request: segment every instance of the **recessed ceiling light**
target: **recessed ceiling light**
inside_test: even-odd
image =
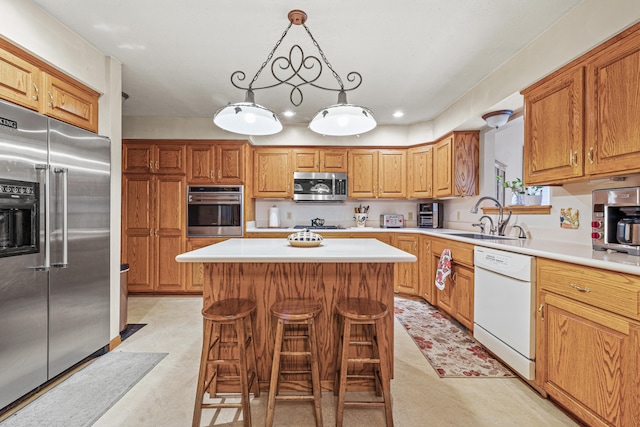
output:
[[[398,118],[405,116],[403,115],[405,114],[401,111],[397,111],[393,113],[393,117]]]
[[[292,117],[296,115],[297,114],[293,111],[289,110],[283,112],[283,115],[287,117]]]

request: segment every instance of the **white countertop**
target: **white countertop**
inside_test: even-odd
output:
[[[591,246],[559,241],[554,241],[542,239],[519,239],[515,238],[507,240],[480,240],[457,236],[451,233],[469,233],[473,231],[448,229],[404,228],[394,228],[390,229],[369,227],[353,227],[344,229],[324,230],[317,230],[320,234],[362,232],[373,233],[377,232],[414,233],[446,238],[476,245],[552,259],[593,267],[633,274],[640,276],[640,256],[635,256],[613,251],[594,251]],[[282,228],[278,229],[264,229],[248,225],[246,231],[254,233],[293,232],[298,230]]]
[[[417,261],[416,256],[403,251],[372,238],[363,239],[357,238],[338,238],[324,239],[319,247],[291,247],[286,238],[233,238],[222,242],[176,256],[176,262],[216,262],[239,263],[247,262],[256,263],[268,262],[289,263],[306,263],[310,262],[327,263],[380,263],[413,262]]]

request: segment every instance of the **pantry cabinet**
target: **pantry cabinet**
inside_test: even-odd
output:
[[[589,426],[623,426],[640,425],[640,395],[638,387],[640,381],[640,277],[545,259],[537,259],[537,290],[538,308],[536,325],[536,383],[546,391],[552,399],[559,403]]]
[[[0,38],[0,98],[33,110],[48,116],[93,132],[98,132],[98,105],[99,93],[80,83],[40,60],[21,50],[7,41]]]
[[[479,156],[479,131],[470,131],[468,132],[454,132],[444,137],[435,143],[433,150],[433,198],[459,197],[477,195],[479,182],[478,174]]]
[[[640,115],[637,101],[640,96],[640,24],[636,25],[607,41],[554,73],[522,91],[525,103],[524,180],[527,185],[562,184],[568,182],[640,172],[640,136],[637,131]]]
[[[349,196],[355,198],[406,198],[406,150],[398,149],[352,149],[348,151],[349,191]]]
[[[407,178],[408,194],[408,198],[433,198],[433,192],[432,186],[433,178],[433,145],[425,145],[411,148],[407,150],[408,161]]]
[[[129,264],[130,268],[128,275],[128,288],[130,292],[151,292],[168,293],[182,292],[184,288],[184,265],[175,261],[175,256],[185,251],[183,230],[185,226],[186,183],[184,175],[124,174],[122,188],[123,229],[121,262]]]
[[[334,149],[298,148],[293,148],[292,153],[293,171],[298,172],[347,172],[347,150],[338,148]]]
[[[473,315],[474,287],[473,254],[473,245],[449,240],[433,238],[432,243],[432,262],[435,281],[435,273],[443,251],[448,248],[451,252],[451,270],[445,281],[445,286],[443,290],[435,288],[435,305],[456,319],[472,332],[474,319]]]
[[[290,198],[294,195],[292,187],[293,179],[291,163],[291,150],[286,148],[254,148],[253,176],[254,188],[254,197],[259,198]]]
[[[191,142],[186,145],[187,175],[187,184],[243,184],[245,180],[244,161],[246,148],[244,143],[240,143],[228,141],[204,141],[200,142]]]
[[[184,175],[186,171],[186,148],[184,143],[175,142],[157,143],[146,140],[125,140],[123,143],[123,173],[130,173],[169,174]]]

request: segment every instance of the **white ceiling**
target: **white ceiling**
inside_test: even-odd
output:
[[[355,70],[363,76],[362,86],[348,93],[348,102],[370,107],[379,124],[409,124],[430,121],[577,5],[581,0],[408,0],[402,2],[383,0],[329,0],[312,2],[228,0],[186,0],[174,1],[140,0],[33,0],[39,5],[106,55],[122,61],[123,91],[131,96],[123,105],[123,115],[195,117],[212,117],[216,110],[228,103],[242,101],[245,92],[230,85],[230,75],[237,70],[245,71],[249,82],[289,24],[287,15],[290,10],[302,9],[309,15],[306,24],[336,71],[348,87],[347,74]],[[298,108],[290,103],[288,89],[281,87],[254,92],[256,101],[279,114],[283,123],[306,123],[320,107],[336,103],[338,94],[306,86],[302,88],[304,100]],[[292,44],[299,44],[306,55],[319,56],[302,26],[293,26],[274,56],[287,55]],[[267,66],[254,86],[270,85],[274,81]],[[323,72],[322,84],[338,88],[326,67]],[[281,116],[284,110],[295,110],[296,116],[290,119]],[[392,113],[397,110],[405,112],[403,119],[393,119]]]

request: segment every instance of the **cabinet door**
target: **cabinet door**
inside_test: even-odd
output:
[[[206,184],[214,182],[215,158],[215,150],[212,144],[189,144],[187,147],[187,184]]]
[[[432,186],[433,176],[433,146],[429,145],[408,150],[408,167],[407,171],[408,191],[408,197],[413,198],[433,198]]]
[[[22,106],[36,111],[40,109],[41,98],[44,94],[42,87],[40,70],[34,65],[13,54],[12,52],[4,49],[0,40],[0,98],[4,99]]]
[[[122,191],[122,228],[123,232],[122,253],[122,263],[129,263],[130,269],[128,275],[128,291],[133,292],[152,292],[155,278],[155,270],[153,266],[154,255],[153,250],[154,239],[153,235],[152,198],[152,175],[131,175],[125,174],[123,178]]]
[[[96,92],[72,83],[72,80],[64,80],[44,72],[44,87],[45,91],[44,96],[43,110],[44,114],[57,119],[88,130],[94,132],[98,132],[98,100],[99,94]]]
[[[262,197],[292,197],[292,184],[293,178],[290,163],[290,150],[286,149],[268,148],[270,149],[255,149],[254,154],[254,196],[259,198]]]
[[[186,154],[186,148],[185,144],[156,144],[154,150],[154,173],[159,174],[173,174],[180,175],[185,174]]]
[[[155,177],[155,204],[154,208],[156,228],[154,232],[156,251],[155,267],[157,272],[157,283],[156,290],[161,291],[181,291],[185,289],[184,272],[184,264],[175,261],[175,257],[184,252],[184,231],[186,224],[185,214],[186,210],[186,182],[185,177],[168,175]]]
[[[379,150],[379,170],[378,174],[379,190],[378,197],[393,198],[406,198],[406,150]]]
[[[542,290],[538,295],[540,307],[537,322],[537,347],[536,378],[551,397],[580,418],[588,425],[599,426],[626,426],[637,425],[640,420],[637,409],[639,405],[638,386],[640,379],[640,359],[637,354],[640,341],[640,325],[625,318]]]
[[[204,263],[186,263],[187,276],[185,290],[190,293],[202,293],[204,285]],[[202,248],[226,240],[225,238],[214,239],[189,239],[186,244],[186,250],[190,251]]]
[[[376,150],[358,149],[353,149],[348,151],[348,169],[349,171],[348,175],[349,197],[358,198],[358,197],[367,198],[377,197],[378,193],[378,153]]]
[[[420,237],[420,241],[419,272],[419,284],[420,282],[419,291],[421,296],[431,304],[435,304],[435,269],[433,268],[432,249],[431,251],[432,243],[430,237],[422,235]]]
[[[640,171],[640,133],[637,128],[640,121],[640,31],[622,39],[591,59],[586,68],[587,75],[586,82],[589,111],[586,124],[587,158],[585,162],[588,174],[615,174]]]
[[[529,91],[524,93],[525,103],[524,170],[524,181],[527,185],[536,184],[558,183],[566,179],[580,177],[584,174],[583,159],[584,136],[583,138],[584,97],[583,68],[581,67],[542,84]]]
[[[320,166],[319,170],[326,172],[348,172],[347,149],[325,149],[319,151],[320,162]]]
[[[222,184],[243,184],[245,179],[244,166],[245,149],[243,144],[222,144],[216,147],[217,169],[216,182]]]
[[[415,295],[419,295],[419,262],[414,262],[412,263],[396,263],[394,291]],[[419,235],[397,235],[395,245],[397,248],[419,257]]]
[[[122,157],[123,165],[123,173],[141,173],[145,174],[153,172],[153,144],[131,143],[123,142],[123,153]]]
[[[457,320],[471,331],[473,330],[474,296],[474,273],[473,269],[461,264],[458,264],[454,262],[452,266],[452,272],[451,272],[454,306],[455,316]]]
[[[433,181],[434,191],[433,198],[453,196],[452,156],[453,136],[449,136],[437,143],[434,148],[433,159],[433,168],[434,172]]]
[[[292,156],[293,170],[297,172],[315,172],[319,170],[319,151],[316,149],[311,149],[297,148],[292,150]]]

